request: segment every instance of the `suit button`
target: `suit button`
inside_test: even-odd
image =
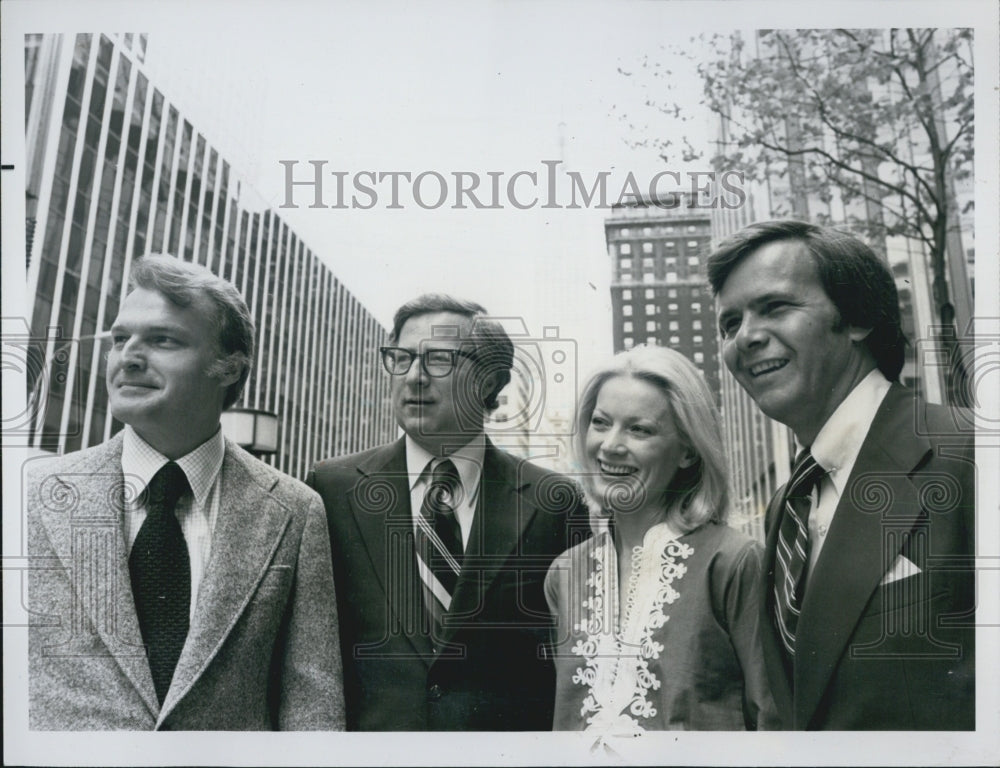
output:
[[[434,701],[438,701],[442,696],[443,692],[440,685],[434,683],[429,690],[428,695],[429,700]]]

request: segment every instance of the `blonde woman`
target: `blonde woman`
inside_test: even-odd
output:
[[[766,684],[757,629],[760,547],[751,538],[725,525],[728,494],[718,414],[701,373],[684,356],[662,347],[639,347],[616,356],[587,382],[579,403],[575,449],[590,502],[602,511],[600,531],[591,539],[567,551],[553,562],[546,579],[546,595],[557,622],[555,644],[557,679],[555,730],[593,730],[603,735],[667,729],[740,730],[768,727],[775,709]]]

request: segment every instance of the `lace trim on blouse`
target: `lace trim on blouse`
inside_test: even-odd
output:
[[[659,690],[661,683],[649,668],[648,661],[657,659],[664,647],[653,639],[653,633],[665,625],[670,618],[663,610],[680,596],[674,585],[685,575],[687,568],[681,561],[695,553],[690,545],[679,542],[667,523],[660,523],[645,533],[643,545],[633,548],[632,566],[628,580],[624,614],[619,625],[617,555],[610,534],[604,533],[596,540],[591,554],[593,567],[587,579],[581,621],[574,625],[574,630],[585,635],[570,650],[583,658],[584,666],[577,668],[571,681],[590,688],[579,713],[588,724],[587,729],[633,733],[645,730],[641,721],[656,715],[654,704],[646,698],[649,690]]]

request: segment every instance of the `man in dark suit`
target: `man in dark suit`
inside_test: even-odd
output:
[[[343,691],[327,527],[321,499],[305,485],[265,465],[222,436],[220,413],[238,399],[252,366],[255,328],[238,290],[205,268],[162,255],[145,256],[132,267],[130,290],[112,327],[107,379],[111,412],[126,428],[106,443],[61,457],[33,462],[27,485],[29,576],[29,724],[36,730],[343,730]]]
[[[483,433],[485,414],[498,406],[497,395],[510,379],[514,347],[500,324],[488,319],[481,305],[431,293],[407,303],[397,311],[389,346],[380,350],[383,365],[390,376],[394,415],[406,436],[396,442],[360,454],[318,462],[308,481],[325,500],[330,530],[341,631],[349,730],[551,730],[555,671],[545,651],[551,624],[543,592],[544,577],[553,558],[589,533],[583,500],[569,481],[499,450]]]
[[[974,565],[974,439],[961,412],[927,404],[897,383],[905,346],[894,280],[885,263],[854,236],[800,222],[777,221],[751,225],[722,243],[709,259],[709,276],[717,301],[718,322],[726,366],[766,415],[790,427],[802,449],[788,481],[769,504],[761,623],[769,681],[786,729],[966,730],[975,728]]]

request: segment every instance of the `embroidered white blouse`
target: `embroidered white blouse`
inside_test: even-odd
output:
[[[620,613],[617,556],[611,534],[606,531],[561,554],[550,567],[545,584],[546,596],[557,621],[553,645],[557,678],[554,729],[622,735],[649,730],[682,729],[733,730],[764,728],[773,723],[774,707],[766,682],[757,628],[760,546],[743,534],[722,525],[709,524],[677,538],[665,522],[650,529],[633,553],[624,609]]]

